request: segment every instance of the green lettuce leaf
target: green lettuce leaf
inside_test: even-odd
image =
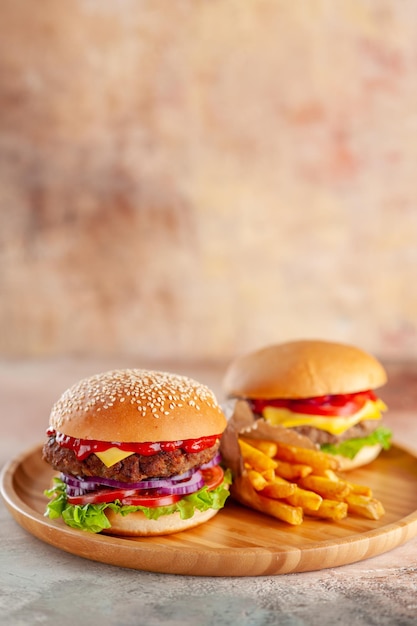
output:
[[[390,449],[392,434],[388,428],[380,426],[376,430],[366,437],[350,439],[338,444],[321,444],[321,450],[330,454],[340,455],[348,458],[353,459],[363,447],[378,444],[384,449]]]
[[[52,519],[62,518],[68,526],[89,532],[98,533],[110,527],[111,525],[105,513],[106,508],[111,508],[114,512],[125,516],[132,512],[142,511],[147,518],[156,520],[163,515],[169,515],[178,511],[182,520],[191,518],[196,510],[204,511],[210,508],[218,510],[223,507],[229,494],[228,486],[232,480],[230,470],[226,470],[222,484],[210,491],[205,487],[192,494],[185,496],[177,502],[169,506],[151,507],[124,505],[117,500],[110,503],[104,503],[77,505],[73,505],[68,502],[66,495],[66,485],[60,478],[54,478],[54,486],[43,493],[50,499],[44,515]]]

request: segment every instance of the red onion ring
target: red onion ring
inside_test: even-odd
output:
[[[134,489],[139,493],[143,491],[156,490],[160,495],[173,494],[184,495],[194,492],[204,486],[204,479],[200,471],[196,470],[192,475],[181,480],[177,480],[165,479],[161,479],[142,481],[138,483],[125,483],[108,479],[98,482],[95,479],[91,480],[79,479],[65,474],[61,474],[61,479],[67,484],[67,494],[71,496],[83,495],[106,486],[117,489],[131,490]]]
[[[189,470],[181,474],[166,478],[157,478],[134,482],[124,482],[109,478],[93,477],[77,477],[63,473],[61,473],[61,480],[66,483],[68,495],[73,496],[84,495],[88,493],[104,487],[108,487],[118,489],[134,489],[139,491],[148,490],[157,490],[161,495],[170,494],[184,495],[194,492],[204,486],[204,481],[200,469],[204,470],[219,464],[221,460],[221,456],[218,452],[211,460],[196,469]]]
[[[150,489],[158,489],[161,487],[169,487],[175,485],[175,484],[191,477],[196,472],[187,472],[174,477],[165,479],[157,478],[132,483],[120,481],[112,479],[97,477],[84,477],[80,478],[65,474],[61,474],[61,480],[70,486],[88,491],[93,491],[101,487],[105,486],[118,489],[135,489],[139,490]]]

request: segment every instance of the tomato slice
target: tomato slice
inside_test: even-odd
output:
[[[172,494],[166,495],[150,495],[140,495],[136,494],[136,495],[124,497],[121,500],[121,504],[126,505],[140,506],[151,507],[168,506],[177,502],[181,499],[182,496]]]
[[[333,417],[342,416],[351,416],[362,408],[368,400],[376,401],[377,397],[372,390],[349,394],[339,394],[316,397],[296,399],[260,399],[252,400],[253,410],[257,413],[261,413],[266,406],[285,408],[295,413]]]
[[[117,499],[121,500],[123,498],[137,493],[135,489],[103,489],[101,490],[96,490],[89,493],[77,496],[67,496],[67,499],[70,504],[78,505],[100,503],[111,502]]]
[[[213,490],[217,487],[223,482],[224,476],[224,472],[222,468],[218,465],[212,467],[202,470],[201,469],[205,483],[205,485],[209,491]]]
[[[160,495],[151,491],[140,494],[134,489],[108,489],[104,490],[99,490],[86,494],[78,496],[66,496],[69,504],[79,505],[111,502],[118,500],[123,504],[148,506],[153,507],[164,506],[172,504],[178,501],[182,497],[177,495]]]

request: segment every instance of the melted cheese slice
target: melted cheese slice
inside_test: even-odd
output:
[[[263,408],[263,415],[266,421],[274,425],[281,425],[286,427],[309,426],[324,430],[334,435],[340,435],[353,426],[364,420],[376,420],[381,418],[381,411],[386,410],[386,406],[382,400],[378,399],[377,401],[368,400],[362,408],[357,412],[350,416],[344,417],[329,417],[309,414],[295,413],[285,408],[267,407]]]
[[[115,464],[127,457],[135,453],[134,452],[126,451],[121,450],[115,447],[112,447],[102,452],[95,452],[96,456],[108,467],[110,467]]]

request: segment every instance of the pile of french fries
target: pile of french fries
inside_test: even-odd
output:
[[[329,520],[338,522],[351,514],[375,520],[380,519],[384,514],[383,504],[372,496],[372,490],[368,487],[352,483],[340,477],[337,473],[338,465],[336,459],[316,449],[301,448],[279,442],[239,437],[239,444],[244,463],[244,471],[241,476],[235,478],[233,488],[238,499],[248,506],[292,525],[300,525],[306,516]]]

